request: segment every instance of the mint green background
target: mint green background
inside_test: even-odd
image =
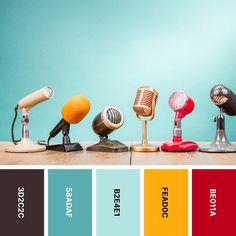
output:
[[[99,140],[91,128],[91,123],[96,114],[100,112],[106,105],[113,105],[119,107],[125,116],[125,123],[123,128],[113,133],[110,138],[125,140],[141,140],[141,122],[137,120],[132,109],[133,102],[138,86],[147,84],[155,87],[160,93],[156,111],[156,119],[148,124],[149,128],[148,136],[150,140],[163,140],[168,139],[172,136],[173,119],[174,115],[168,106],[168,99],[171,93],[178,89],[184,90],[193,97],[196,103],[196,110],[183,121],[184,137],[188,139],[194,139],[198,141],[212,140],[215,132],[215,125],[212,121],[213,116],[217,114],[218,110],[211,102],[209,98],[209,91],[214,84],[222,83],[236,91],[235,79],[236,75],[235,61],[236,57],[236,0],[178,0],[150,0],[146,1],[132,0],[119,1],[113,0],[84,0],[0,0],[0,112],[0,140],[10,140],[10,127],[13,116],[13,108],[20,99],[29,93],[46,85],[52,86],[56,92],[53,99],[32,109],[30,113],[30,128],[31,138],[35,140],[46,139],[50,130],[61,118],[60,110],[63,104],[72,96],[76,94],[85,94],[91,101],[92,106],[91,111],[81,124],[75,125],[71,128],[71,134],[72,140],[91,141]],[[236,139],[235,124],[235,118],[227,118],[228,134],[230,139]],[[18,119],[16,131],[19,137],[21,125]]]
[[[50,236],[67,236],[65,235],[76,236],[80,235],[87,236],[92,236],[92,170],[49,170],[48,191],[48,229],[49,227],[48,234]],[[73,198],[72,202],[73,206],[73,218],[69,220],[66,216],[66,187],[73,187]]]
[[[98,236],[136,236],[140,235],[140,172],[137,170],[97,170],[96,186],[97,190],[96,202],[97,206],[97,210],[96,225],[97,225],[96,234]],[[115,217],[114,215],[114,188],[121,188],[121,217]]]

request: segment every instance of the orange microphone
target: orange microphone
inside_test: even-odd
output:
[[[89,100],[84,96],[73,96],[62,108],[62,118],[59,123],[55,126],[51,132],[50,132],[47,144],[47,150],[61,151],[65,152],[78,151],[84,150],[83,149],[79,143],[71,143],[69,135],[70,128],[70,124],[74,124],[78,123],[83,120],[83,119],[87,114],[89,111],[91,106]],[[49,145],[50,139],[55,137],[60,131],[62,131],[63,137],[62,144],[53,145]]]

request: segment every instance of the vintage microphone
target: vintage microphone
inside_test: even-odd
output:
[[[180,90],[178,90],[171,95],[169,99],[169,105],[171,109],[175,112],[174,124],[174,128],[172,141],[168,141],[163,143],[161,147],[162,151],[178,152],[183,151],[181,152],[192,151],[198,149],[198,145],[194,142],[190,141],[183,141],[182,138],[182,134],[181,121],[184,117],[192,112],[194,108],[194,102],[192,98],[186,95],[186,93]]]
[[[22,153],[34,152],[38,152],[45,151],[46,149],[45,145],[40,145],[37,143],[32,142],[29,137],[29,130],[28,126],[29,120],[29,110],[35,106],[51,98],[54,94],[52,88],[48,87],[44,87],[28,95],[20,100],[17,104],[15,108],[15,116],[13,120],[11,133],[12,131],[12,141],[14,145],[12,145],[6,149],[7,152]],[[18,109],[22,109],[22,138],[19,140],[15,140],[14,135],[14,130],[15,122],[17,118],[17,113]]]
[[[225,128],[225,118],[224,113],[230,116],[236,116],[236,95],[228,88],[223,85],[217,85],[212,88],[212,89],[210,93],[210,97],[212,101],[216,106],[220,108],[220,114],[214,118],[214,122],[216,122],[216,134],[215,139],[210,145],[210,146],[205,147],[201,147],[200,150],[202,152],[225,153],[230,152],[236,152],[236,146],[230,143],[227,138]]]
[[[106,106],[94,119],[92,125],[93,131],[98,135],[99,135],[100,139],[99,143],[98,143],[87,148],[88,151],[110,152],[126,152],[128,151],[128,147],[124,144],[116,140],[112,140],[108,139],[108,134],[112,133],[115,130],[119,128],[123,125],[124,121],[124,119],[122,113],[116,107],[110,106]]]
[[[155,108],[159,93],[154,89],[148,86],[141,86],[137,91],[136,97],[133,105],[133,109],[136,114],[137,117],[142,120],[142,126],[143,124],[142,133],[142,143],[140,144],[131,146],[131,150],[133,151],[140,152],[154,152],[159,151],[159,147],[148,144],[147,137],[147,121],[148,121],[152,120],[155,116]]]
[[[52,130],[49,134],[48,140],[47,143],[47,150],[59,151],[63,152],[80,151],[84,149],[81,146],[78,142],[74,143],[71,143],[69,135],[70,129],[70,124],[74,124],[78,123],[83,120],[84,117],[86,116],[90,109],[90,103],[88,99],[84,96],[73,96],[62,108],[62,118],[59,122]],[[62,144],[56,144],[50,145],[50,140],[60,133],[58,132],[62,132],[63,135]]]

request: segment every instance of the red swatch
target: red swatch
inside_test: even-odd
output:
[[[222,236],[227,235],[231,236],[236,235],[236,170],[193,170],[192,179],[192,202],[193,206],[192,211],[192,236]]]

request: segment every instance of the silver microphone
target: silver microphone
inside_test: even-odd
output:
[[[93,121],[92,126],[94,132],[100,136],[105,136],[109,134],[115,130],[119,128],[123,125],[124,121],[123,115],[122,114],[118,108],[111,106],[107,106],[97,115]]]
[[[124,144],[116,140],[112,140],[108,139],[108,134],[112,133],[115,130],[119,128],[123,125],[124,121],[123,115],[122,114],[118,108],[111,106],[107,106],[95,117],[92,123],[92,127],[94,132],[100,137],[100,141],[98,143],[88,147],[87,150],[89,151],[110,152],[126,152],[128,151],[128,147]]]

